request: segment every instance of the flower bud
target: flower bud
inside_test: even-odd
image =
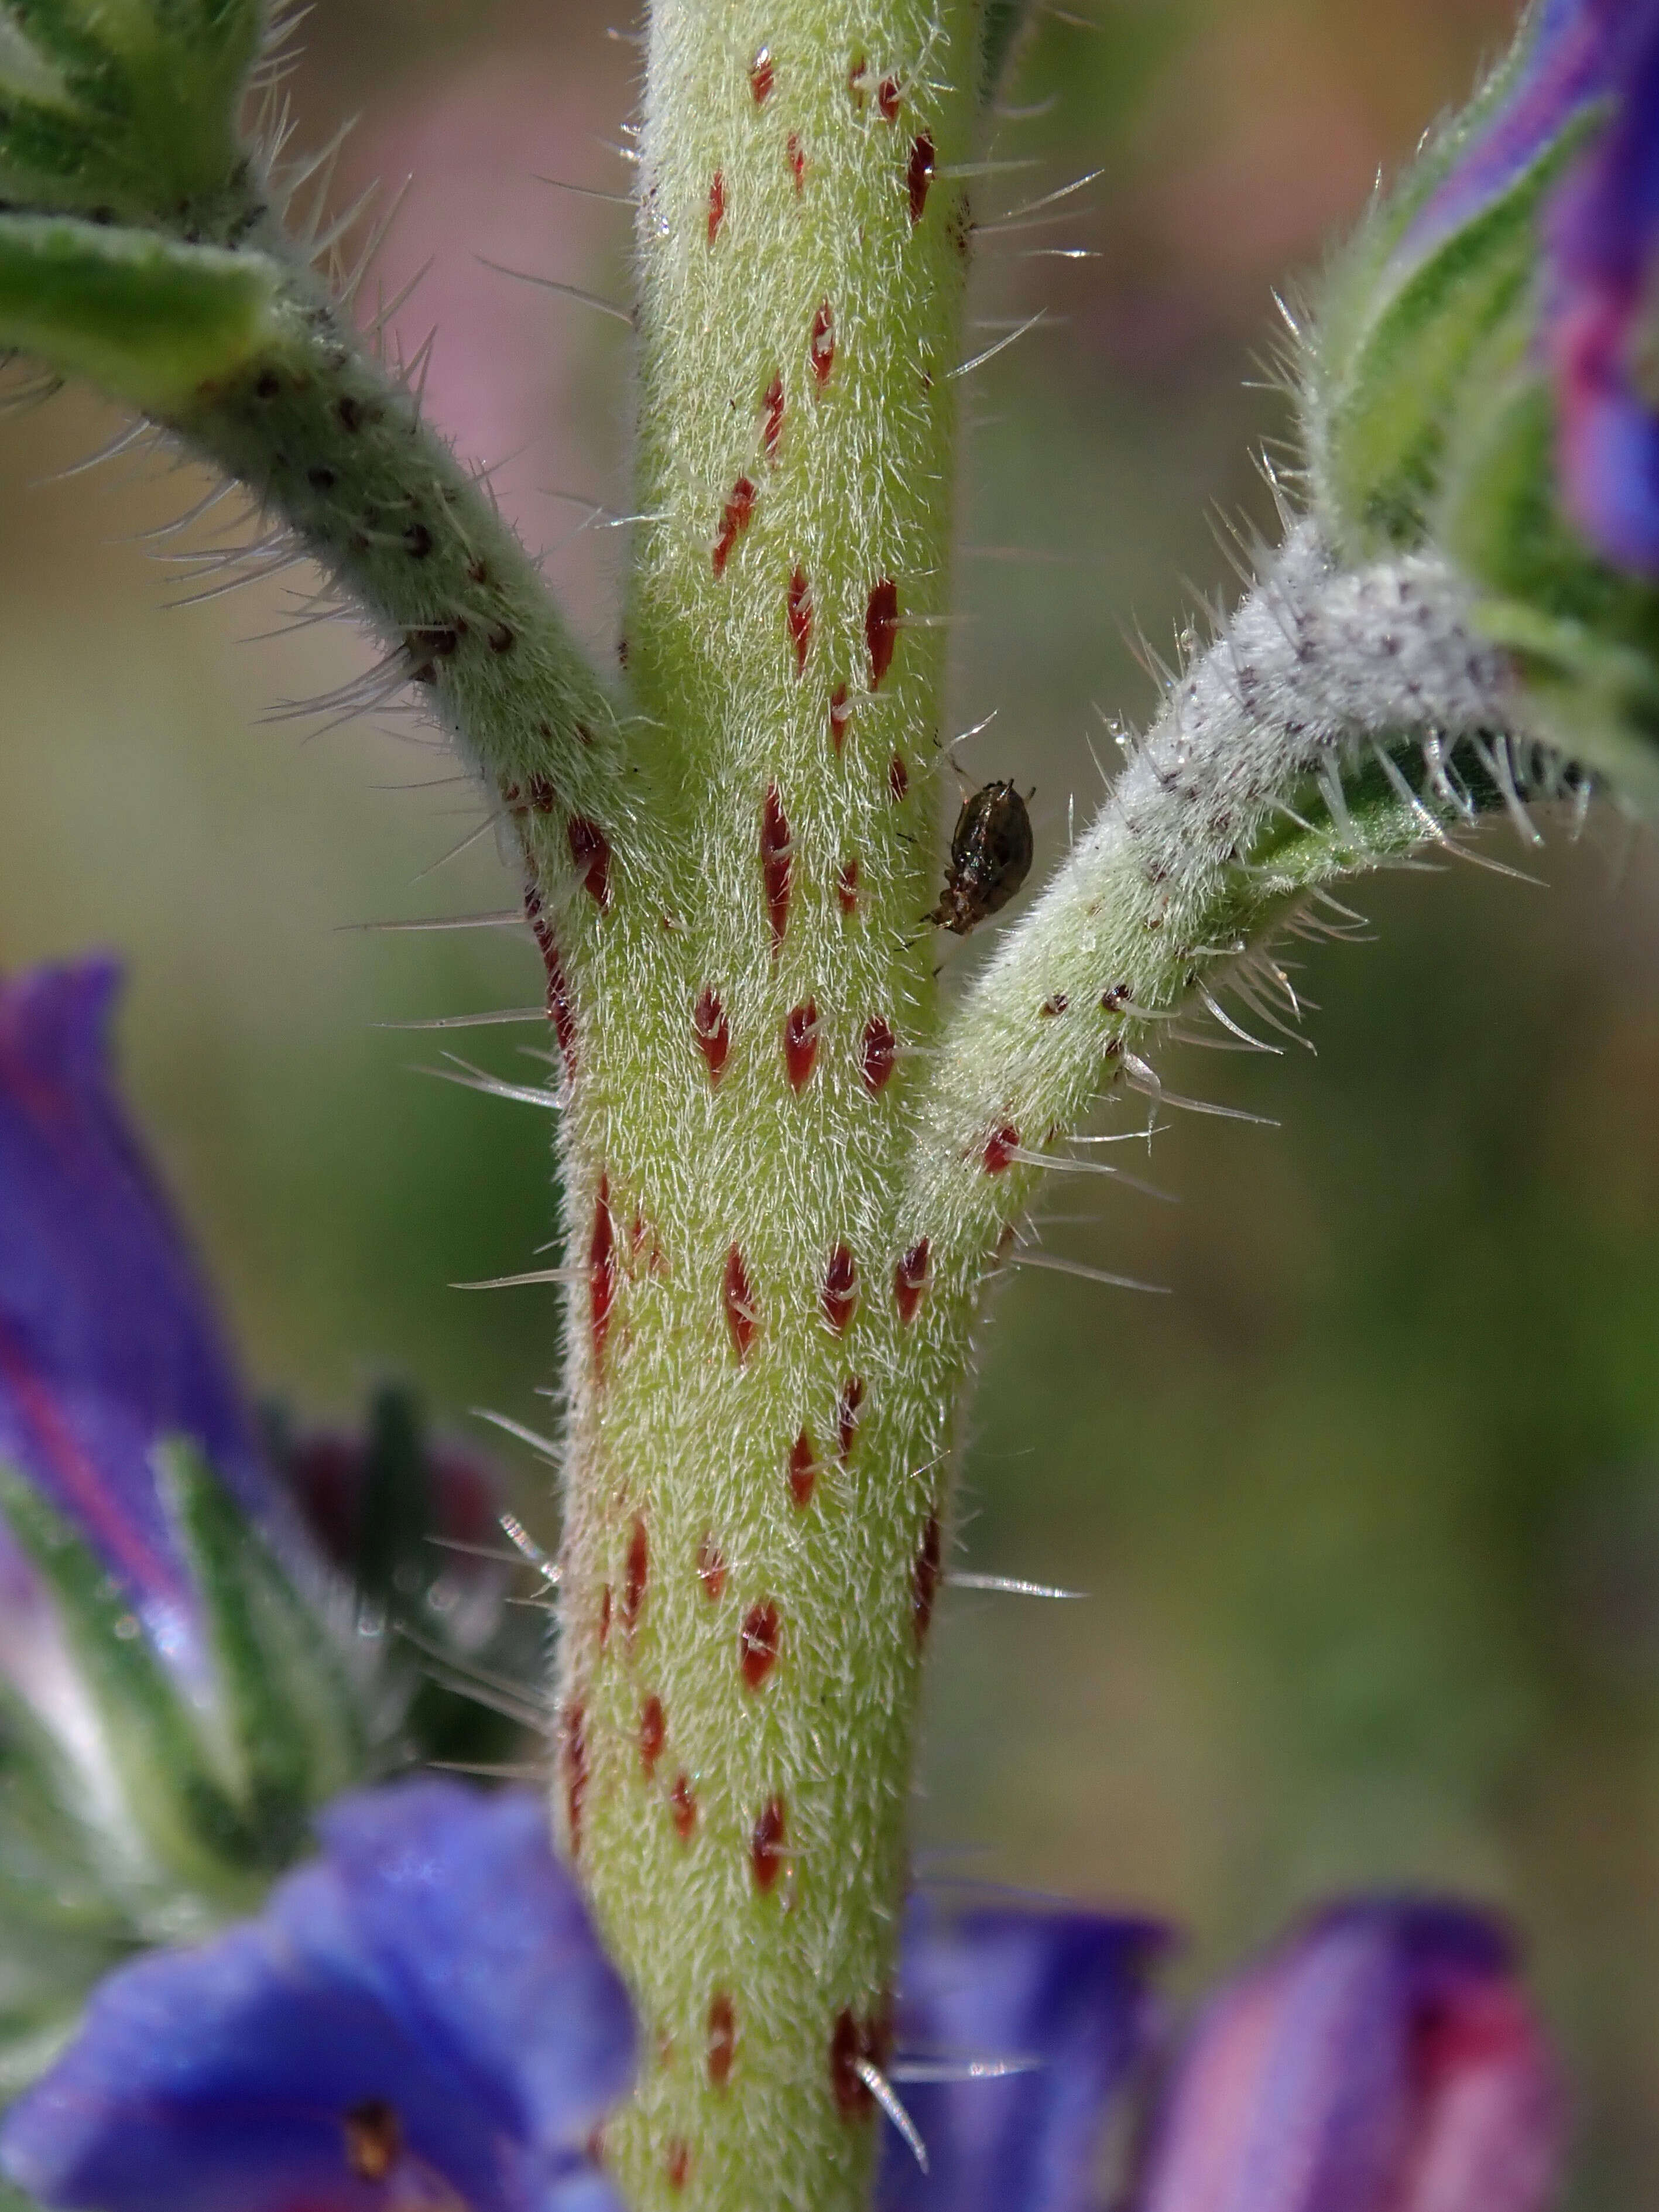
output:
[[[1659,244],[1659,0],[1538,0],[1525,16],[1513,52],[1466,112],[1439,134],[1334,265],[1307,348],[1304,412],[1315,506],[1334,544],[1351,560],[1431,544],[1468,576],[1478,626],[1513,654],[1533,697],[1534,726],[1570,757],[1611,775],[1630,799],[1659,806],[1659,387],[1652,371],[1652,293]]]
[[[329,1563],[352,1585],[360,1604],[379,1618],[404,1620],[428,1634],[441,1630],[457,1650],[477,1651],[500,1632],[508,1570],[500,1556],[504,1544],[501,1520],[508,1490],[503,1470],[484,1453],[429,1432],[413,1391],[386,1382],[374,1391],[362,1428],[289,1428],[284,1418],[271,1415],[267,1438],[278,1475]]]
[[[203,1667],[198,1614],[180,1548],[158,1486],[150,1454],[161,1437],[187,1437],[208,1459],[245,1510],[292,1534],[281,1498],[263,1467],[238,1378],[199,1272],[126,1117],[110,1069],[107,1028],[120,977],[112,963],[95,960],[0,981],[0,1452],[76,1529],[127,1593],[160,1653],[193,1675]]]
[[[8,1786],[0,1798],[0,1970],[11,1978],[27,1954],[39,1996],[0,2024],[0,2081],[25,2079],[40,2038],[105,1964],[136,1942],[198,1930],[257,1900],[273,1874],[306,1847],[314,1808],[363,1775],[378,1711],[327,1571],[255,1442],[241,1389],[199,1273],[125,1115],[109,1066],[106,1025],[118,978],[106,962],[0,979],[0,1765]]]
[[[1557,2176],[1563,2118],[1552,2057],[1515,1974],[1507,1939],[1486,1917],[1452,1905],[1404,1900],[1335,1907],[1218,1994],[1200,2014],[1164,2100],[1136,2202],[1136,2212],[1542,2212]]]

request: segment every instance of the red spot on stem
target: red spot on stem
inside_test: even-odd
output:
[[[1007,1169],[1019,1144],[1019,1132],[1013,1125],[1005,1124],[994,1130],[988,1139],[984,1149],[983,1162],[985,1171],[991,1175],[1000,1174]]]
[[[682,1843],[689,1841],[696,1826],[698,1808],[689,1776],[682,1771],[677,1775],[670,1790],[670,1801],[675,1827]]]
[[[722,511],[720,528],[712,550],[713,568],[717,577],[724,574],[730,555],[738,539],[753,518],[757,489],[750,478],[741,476],[736,482]]]
[[[922,131],[913,140],[907,171],[907,185],[910,220],[913,226],[920,222],[924,211],[936,163],[935,147],[930,135]]]
[[[757,1330],[758,1317],[753,1302],[743,1257],[738,1245],[732,1244],[728,1254],[723,1279],[723,1302],[726,1318],[738,1359],[741,1363],[745,1357]]]
[[[760,847],[767,910],[775,950],[782,943],[787,927],[792,878],[792,842],[790,827],[775,784],[769,784],[763,811]]]
[[[719,1601],[725,1586],[727,1571],[723,1555],[710,1535],[705,1535],[699,1545],[696,1570],[706,1595],[711,1602]]]
[[[608,908],[610,893],[609,875],[611,856],[607,839],[599,826],[585,817],[574,816],[568,822],[567,836],[572,859],[583,877],[585,888],[602,910]]]
[[[811,1501],[818,1472],[815,1449],[809,1431],[804,1425],[791,1448],[788,1461],[788,1480],[793,1501],[799,1508],[805,1509]]]
[[[632,1523],[626,1557],[625,1577],[620,1607],[623,1626],[631,1640],[638,1628],[648,1577],[648,1546],[646,1525],[643,1517],[636,1515]]]
[[[783,1846],[786,1832],[785,1808],[781,1798],[775,1798],[767,1804],[755,1823],[751,1840],[751,1859],[756,1883],[763,1893],[772,1890],[783,1862]]]
[[[603,1587],[599,1611],[598,1641],[599,1648],[602,1651],[607,1644],[612,1616],[613,1599],[611,1586],[607,1583]]]
[[[711,1083],[718,1085],[729,1053],[730,1036],[729,1025],[720,999],[710,986],[705,986],[693,1007],[692,1022],[695,1039],[707,1063]]]
[[[890,763],[889,775],[890,794],[895,803],[901,803],[907,795],[908,787],[908,775],[907,767],[902,757],[895,753]]]
[[[817,1054],[818,1036],[818,1013],[815,1000],[792,1007],[786,1017],[783,1031],[783,1048],[788,1081],[798,1096],[812,1075]]]
[[[763,442],[769,461],[775,460],[785,416],[785,393],[781,374],[775,374],[763,396]]]
[[[769,1674],[777,1659],[781,1621],[776,1606],[768,1601],[751,1607],[744,1619],[740,1632],[740,1663],[744,1679],[750,1691],[757,1691]]]
[[[668,2144],[665,2159],[665,2173],[670,2187],[678,2192],[684,2188],[691,2168],[692,2156],[690,2145],[684,2137],[674,2137]]]
[[[665,1743],[666,1725],[664,1708],[659,1697],[653,1695],[647,1698],[641,1710],[639,1728],[639,1742],[642,1765],[647,1777],[651,1776]]]
[[[908,1325],[915,1316],[927,1279],[929,1268],[930,1241],[924,1236],[903,1255],[896,1266],[894,1278],[895,1300],[902,1323]]]
[[[579,1700],[567,1705],[563,1717],[562,1748],[568,1839],[573,1859],[580,1854],[581,1817],[589,1780],[584,1706]]]
[[[888,76],[881,80],[878,88],[877,101],[878,112],[883,119],[889,121],[895,119],[898,112],[902,99],[901,87],[896,76]]]
[[[885,1018],[876,1017],[866,1024],[864,1033],[860,1064],[861,1077],[867,1090],[873,1095],[878,1095],[890,1079],[896,1059],[897,1043],[894,1031]]]
[[[898,615],[897,586],[890,580],[882,580],[872,590],[867,602],[865,627],[871,674],[871,690],[877,690],[890,668],[896,641]]]
[[[814,315],[809,343],[809,359],[817,383],[821,387],[827,382],[834,365],[836,349],[833,310],[826,296],[821,302]]]
[[[763,104],[773,91],[775,81],[775,67],[768,48],[763,47],[757,53],[750,72],[750,79],[752,95],[757,105]]]
[[[790,133],[787,142],[787,156],[798,193],[802,191],[806,165],[805,156],[798,134]]]
[[[813,621],[813,603],[804,569],[797,565],[791,580],[787,594],[787,618],[789,635],[794,649],[799,673],[804,672],[811,637]]]
[[[844,1334],[850,1323],[858,1302],[856,1262],[850,1249],[843,1241],[834,1249],[827,1266],[820,1300],[827,1320],[837,1334]]]
[[[543,962],[547,981],[546,1002],[568,1073],[574,1073],[575,1065],[574,1026],[566,979],[557,946],[544,911],[538,889],[533,880],[526,885],[524,910]]]
[[[850,918],[857,911],[860,874],[859,862],[855,860],[848,860],[840,865],[837,874],[836,896],[843,915]]]
[[[853,710],[848,702],[848,686],[843,683],[837,686],[831,696],[830,707],[830,721],[831,738],[836,755],[840,756],[843,748],[847,727],[851,719]]]
[[[849,66],[848,78],[849,96],[855,109],[862,110],[866,97],[865,78],[868,69],[866,57],[860,52],[854,58]]]
[[[726,198],[723,173],[716,168],[709,188],[707,223],[707,243],[713,247],[725,215]]]
[[[617,1287],[617,1273],[614,1246],[614,1225],[608,1202],[608,1178],[602,1177],[596,1204],[588,1259],[591,1329],[596,1361],[602,1361]]]
[[[865,1384],[858,1376],[849,1376],[845,1381],[839,1396],[837,1412],[837,1445],[840,1460],[844,1466],[848,1460],[856,1439],[860,1412],[865,1396]]]
[[[729,2078],[735,2055],[737,2038],[734,2009],[730,1996],[718,1991],[710,2004],[708,2020],[707,2069],[711,2081],[718,2088],[725,2086]]]
[[[914,1565],[912,1578],[912,1608],[914,1630],[919,1642],[926,1637],[931,1620],[939,1578],[942,1553],[941,1532],[937,1515],[930,1515]]]

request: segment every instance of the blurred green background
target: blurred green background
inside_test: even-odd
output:
[[[1019,1273],[989,1331],[963,1498],[963,1557],[975,1566],[1079,1584],[1087,1605],[954,1598],[937,1645],[920,1842],[977,1848],[975,1871],[1158,1911],[1187,1927],[1189,1986],[1334,1887],[1429,1881],[1498,1901],[1521,1922],[1576,2085],[1575,2208],[1625,2208],[1659,2196],[1659,872],[1651,847],[1606,810],[1534,859],[1499,824],[1483,849],[1546,877],[1547,890],[1456,866],[1364,886],[1374,944],[1295,948],[1318,1057],[1179,1053],[1164,1067],[1174,1086],[1277,1118],[1277,1129],[1177,1116],[1151,1169],[1176,1206],[1087,1185],[1051,1193],[1051,1248],[1174,1286],[1167,1301]],[[194,476],[131,458],[58,480],[119,427],[76,395],[0,426],[7,529],[0,547],[0,960],[7,965],[110,944],[131,963],[125,1054],[144,1120],[209,1258],[257,1381],[317,1413],[347,1413],[374,1374],[403,1370],[453,1425],[483,1402],[535,1422],[554,1351],[545,1293],[466,1297],[448,1284],[525,1267],[551,1231],[546,1127],[538,1117],[411,1073],[447,1042],[374,1024],[536,1000],[537,959],[517,932],[377,936],[363,921],[502,908],[515,894],[486,834],[471,791],[418,726],[264,719],[362,666],[368,649],[341,626],[285,629],[311,585],[303,573],[169,613],[198,584],[133,540],[200,495]],[[1004,128],[1000,206],[1099,166],[1075,223],[990,242],[977,310],[989,323],[1048,304],[1051,323],[973,380],[956,690],[958,727],[1000,709],[968,764],[1033,780],[1047,856],[1097,795],[1098,707],[1139,717],[1150,693],[1123,641],[1135,620],[1158,641],[1226,575],[1212,514],[1267,515],[1250,447],[1285,433],[1269,288],[1306,273],[1507,27],[1504,0],[1084,0],[1094,21],[1040,16],[1011,100],[1043,112]],[[627,399],[617,325],[481,270],[476,254],[617,292],[626,282],[627,212],[535,181],[538,173],[618,191],[638,57],[631,26],[582,1],[325,0],[295,90],[306,138],[360,111],[339,185],[414,172],[385,285],[439,258],[399,324],[409,348],[440,324],[432,410],[481,456],[601,651],[624,543],[563,494],[626,507]],[[464,1032],[459,1048],[510,1072],[524,1031]],[[1017,258],[1029,246],[1087,247],[1097,259]]]

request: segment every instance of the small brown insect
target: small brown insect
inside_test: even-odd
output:
[[[1033,859],[1033,836],[1025,802],[1012,781],[1003,781],[988,784],[963,803],[952,838],[945,884],[939,903],[926,920],[963,936],[980,921],[1000,909],[1015,896],[1025,879]]]

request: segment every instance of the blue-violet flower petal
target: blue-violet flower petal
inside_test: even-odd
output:
[[[319,1823],[324,1855],[279,1883],[261,1915],[199,1948],[159,1953],[111,1975],[96,1992],[76,2042],[0,2128],[0,2170],[44,2205],[111,2212],[621,2212],[585,2151],[590,2131],[631,2081],[635,2036],[628,1998],[548,1840],[545,1804],[529,1791],[485,1796],[444,1780],[422,1778],[342,1799]]]
[[[1166,1941],[1164,1931],[1145,1922],[1074,1912],[980,1909],[951,1917],[924,1900],[912,1904],[901,1956],[894,2068],[898,2094],[927,2146],[930,2171],[924,2176],[899,2134],[884,2125],[878,2197],[878,2212],[1083,2212],[1095,2203],[1096,2165],[1112,2102],[1145,2045],[1150,2020],[1146,1975]],[[906,2074],[933,2070],[957,2079],[908,2081]],[[1015,2069],[999,2075],[986,2070],[1005,2063]]]

